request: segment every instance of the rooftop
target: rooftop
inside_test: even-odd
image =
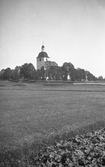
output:
[[[38,55],[38,58],[49,58],[47,53],[42,51],[42,53],[41,51]]]
[[[42,45],[41,50],[41,52],[39,53],[37,58],[49,58],[48,54],[44,51],[45,49],[44,45]]]

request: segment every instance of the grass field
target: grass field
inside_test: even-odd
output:
[[[97,128],[105,125],[105,85],[74,85],[68,83],[62,84],[58,83],[56,84],[36,83],[32,84],[28,83],[17,83],[0,81],[0,146],[10,147],[14,146],[23,145],[23,143],[28,143],[30,144],[34,142],[38,142],[42,140],[42,139],[51,138],[55,137],[57,133],[62,136],[63,134],[67,135],[68,133],[77,129],[83,129],[87,131],[90,124],[92,128]]]

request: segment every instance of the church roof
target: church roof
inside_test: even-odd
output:
[[[49,58],[47,53],[43,51],[38,54],[38,58]]]

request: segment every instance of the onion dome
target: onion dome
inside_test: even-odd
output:
[[[49,58],[48,55],[44,50],[45,49],[44,45],[42,45],[41,50],[41,52],[39,53],[37,58]]]

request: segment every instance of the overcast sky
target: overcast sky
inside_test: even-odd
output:
[[[60,67],[65,62],[70,62],[77,68],[82,68],[89,71],[96,76],[101,76],[105,77],[105,0],[0,0],[0,70],[7,67],[14,68],[25,63],[32,63],[36,68],[36,58],[41,50],[42,42],[44,42],[45,50],[50,58],[51,61],[55,61]]]

